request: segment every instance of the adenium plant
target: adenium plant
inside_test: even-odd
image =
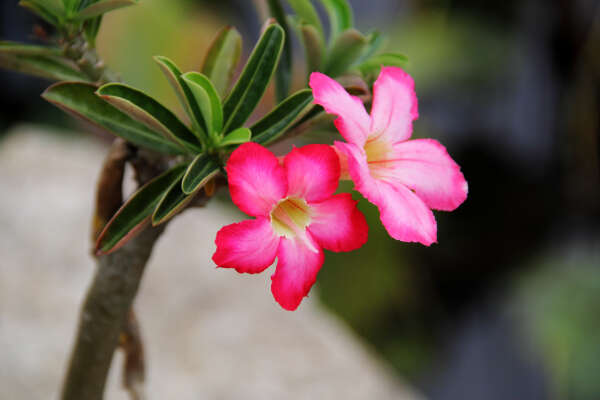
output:
[[[142,270],[163,224],[187,207],[204,204],[220,186],[228,186],[233,203],[253,219],[227,225],[218,232],[213,260],[218,267],[232,268],[241,273],[260,273],[277,261],[271,288],[274,298],[286,310],[295,310],[310,290],[324,261],[324,249],[342,253],[360,248],[368,239],[368,226],[350,193],[336,193],[340,179],[352,179],[356,190],[379,208],[382,223],[394,239],[430,245],[438,240],[433,210],[454,211],[467,197],[467,184],[459,168],[440,143],[431,139],[411,139],[413,121],[419,116],[413,79],[402,69],[407,60],[403,55],[379,52],[384,36],[375,31],[365,35],[353,28],[352,10],[345,0],[318,0],[330,19],[328,36],[311,0],[267,0],[265,4],[271,15],[236,81],[243,39],[233,26],[218,31],[199,71],[182,72],[174,61],[158,55],[154,59],[177,95],[187,119],[183,119],[140,89],[119,81],[118,75],[105,66],[94,46],[104,13],[138,3],[134,0],[24,0],[19,2],[57,29],[43,46],[0,41],[0,66],[57,81],[41,95],[60,108],[121,138],[121,152],[111,150],[102,170],[93,225],[95,254],[101,266],[88,295],[63,393],[63,399],[101,398],[106,375],[120,332],[135,340],[125,322],[142,273],[133,276],[126,264],[139,263]],[[332,114],[338,117],[333,123],[346,142],[305,145],[278,157],[265,147],[309,130],[315,121],[326,120]],[[307,86],[290,94],[293,61],[289,37],[295,33],[305,48]],[[276,106],[252,124],[247,124],[274,77]],[[126,162],[133,165],[140,188],[123,202],[120,188]],[[101,311],[103,304],[117,304],[120,295],[124,299],[119,309],[107,314]],[[105,279],[112,267],[121,271],[114,282]],[[98,358],[98,349],[107,352]],[[134,283],[122,286],[118,281]]]

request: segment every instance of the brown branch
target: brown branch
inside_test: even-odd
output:
[[[77,335],[65,381],[61,399],[66,400],[102,400],[106,379],[121,332],[126,324],[130,309],[137,292],[146,264],[151,254],[154,244],[166,226],[162,226],[146,229],[116,252],[99,258],[95,276],[86,296],[81,312]]]
[[[124,376],[124,384],[133,400],[143,400],[144,360],[139,327],[133,316],[132,304],[135,298],[147,262],[152,252],[153,246],[165,228],[166,224],[155,227],[149,227],[143,230],[120,249],[97,260],[97,270],[82,307],[77,334],[63,387],[62,400],[102,400],[106,380],[114,352],[119,344],[125,353]],[[137,149],[127,144],[125,148],[117,139],[106,158],[99,178],[96,211],[94,221],[101,224],[120,202],[121,188],[125,159],[133,166],[137,183],[141,185],[160,173],[167,167],[166,160],[154,154]],[[197,207],[204,205],[212,193],[201,192],[190,205]],[[216,177],[214,185],[218,188],[224,185],[224,177]]]

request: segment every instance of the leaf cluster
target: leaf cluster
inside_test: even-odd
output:
[[[102,17],[106,13],[121,8],[136,4],[139,0],[21,0],[19,4],[36,14],[50,24],[54,26],[62,33],[67,36],[83,30],[87,40],[93,44],[99,29]]]
[[[284,0],[293,13],[285,14],[283,0],[267,0],[271,15],[285,30],[289,37],[293,31],[299,39],[305,51],[307,75],[314,71],[318,71],[335,78],[348,73],[354,73],[360,76],[367,82],[372,82],[382,65],[404,67],[409,60],[404,56],[396,53],[378,53],[383,46],[385,39],[381,33],[374,31],[365,35],[354,28],[353,11],[347,0],[318,0],[328,17],[330,29],[327,36],[323,28],[324,24],[311,0]],[[291,46],[288,40],[284,49],[281,62],[277,71],[276,81],[278,98],[283,98],[287,95],[289,88],[289,78],[292,74],[291,69],[293,64]]]
[[[122,83],[112,82],[98,87],[93,84],[81,82],[63,82],[53,85],[44,92],[43,97],[68,112],[86,120],[138,146],[173,157],[173,167],[140,188],[121,208],[106,226],[98,239],[97,248],[100,252],[108,252],[116,249],[146,224],[158,225],[166,221],[187,205],[208,182],[220,173],[226,156],[237,146],[250,140],[266,145],[282,135],[289,126],[307,112],[312,103],[312,95],[309,89],[301,90],[283,101],[269,113],[250,127],[243,126],[262,98],[277,66],[285,38],[284,30],[278,24],[270,24],[265,29],[237,80],[231,89],[232,79],[240,57],[241,37],[234,28],[226,27],[220,31],[210,47],[200,72],[192,71],[183,73],[171,59],[156,55],[155,60],[176,93],[188,121],[182,121],[175,113],[141,90]]]
[[[0,41],[0,67],[56,81],[73,81],[90,82],[107,81],[111,80],[106,74],[105,67],[95,52],[95,41],[104,14],[117,9],[136,4],[138,0],[21,0],[19,4],[37,15],[56,28],[58,36],[44,39],[48,42],[43,45],[35,45],[5,41]]]

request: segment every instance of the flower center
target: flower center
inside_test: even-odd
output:
[[[311,210],[309,206],[304,199],[298,198],[284,198],[271,210],[271,224],[276,234],[288,238],[293,238],[296,236],[302,236],[306,227],[310,224],[311,218],[310,214]]]
[[[367,161],[371,175],[375,178],[379,178],[382,172],[390,166],[393,161],[391,156],[392,154],[392,147],[386,140],[380,140],[377,136],[376,138],[369,140],[365,143],[364,148],[367,157]]]

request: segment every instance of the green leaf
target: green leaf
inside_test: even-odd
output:
[[[83,26],[83,30],[85,38],[92,48],[96,48],[96,38],[99,31],[102,20],[102,16],[97,16],[99,17],[89,19],[84,22]]]
[[[364,76],[372,74],[378,74],[380,70],[381,66],[388,66],[405,67],[408,62],[408,58],[403,55],[395,53],[383,53],[378,55],[377,55],[358,65],[357,68]]]
[[[251,129],[244,127],[240,127],[226,135],[220,143],[220,147],[224,147],[232,145],[241,144],[250,141],[252,134]]]
[[[368,43],[364,52],[362,56],[357,61],[357,63],[361,63],[371,58],[381,47],[384,43],[385,39],[384,35],[377,31],[374,31],[367,35],[366,39],[367,39]]]
[[[136,145],[167,154],[179,154],[184,152],[179,146],[163,138],[160,134],[148,129],[145,125],[141,124],[103,100],[95,94],[97,87],[91,84],[71,82],[61,82],[51,86],[42,94],[43,98],[64,110],[93,124],[105,129],[114,134]]]
[[[300,22],[307,24],[315,28],[320,36],[322,41],[324,41],[324,32],[322,24],[319,16],[316,10],[310,1],[311,0],[287,0],[291,7],[301,20]]]
[[[136,234],[144,228],[149,221],[153,211],[165,193],[174,183],[179,181],[185,172],[187,164],[181,164],[170,169],[164,173],[148,182],[133,194],[117,212],[106,225],[96,241],[96,252],[99,254],[106,254],[116,250],[124,244]]]
[[[218,137],[221,132],[223,125],[223,112],[220,98],[214,87],[208,78],[203,74],[196,72],[188,72],[181,76],[184,82],[193,95],[196,103],[202,113],[204,119],[209,127],[208,134],[214,139]]]
[[[39,46],[31,46],[31,54],[27,54],[26,45],[22,45],[20,50],[10,46],[0,46],[0,67],[52,80],[89,81],[86,75],[80,72],[77,67],[73,63],[51,55],[35,54],[35,52],[43,48]]]
[[[28,0],[21,0],[18,4],[23,7],[27,9],[40,17],[50,24],[54,26],[59,26],[59,20],[57,14],[53,13],[49,8],[45,7],[37,2]]]
[[[96,3],[101,0],[80,0],[79,3],[77,10],[79,11],[89,6],[94,3]]]
[[[323,60],[323,56],[325,47],[321,37],[313,26],[309,25],[301,25],[300,30],[303,44],[305,49],[305,53],[307,60],[307,72],[310,73],[316,71],[318,71]]]
[[[336,40],[330,52],[325,66],[323,69],[323,73],[332,77],[335,77],[340,75],[347,71],[352,64],[359,59],[365,50],[368,43],[367,39],[359,32],[353,29],[349,29],[340,35]]]
[[[241,75],[229,96],[225,101],[223,106],[225,125],[224,132],[228,132],[239,127],[246,121],[253,111],[264,94],[277,65],[282,49],[285,35],[283,30],[278,24],[271,24],[265,31],[259,40],[252,53]]]
[[[191,91],[185,83],[181,76],[182,74],[178,67],[168,58],[161,56],[155,56],[154,59],[158,64],[176,93],[181,103],[191,120],[194,127],[195,127],[194,132],[200,141],[202,143],[206,143],[207,139],[208,126],[196,101]]]
[[[178,181],[174,182],[164,195],[155,209],[152,215],[151,221],[153,226],[161,224],[167,221],[174,216],[188,204],[194,197],[196,193],[188,194],[184,193],[182,189],[182,177]]]
[[[325,43],[323,37],[313,25],[307,24],[295,16],[290,16],[289,20],[291,25],[295,28],[304,48],[307,66],[307,74],[319,70],[322,62],[325,51]]]
[[[329,17],[330,23],[330,35],[329,40],[333,44],[337,37],[343,32],[353,27],[353,16],[351,7],[346,0],[320,0],[326,11]]]
[[[103,15],[108,12],[116,9],[133,5],[137,4],[137,0],[101,0],[91,4],[79,11],[75,18],[77,20],[83,20],[92,18]]]
[[[289,126],[307,112],[311,107],[313,99],[311,89],[304,89],[295,93],[282,102],[272,111],[260,120],[250,128],[252,132],[252,140],[263,145],[269,144],[281,136]]]
[[[67,16],[69,16],[73,15],[75,11],[79,9],[79,7],[81,0],[62,0],[63,2],[64,9],[66,12]]]
[[[25,0],[43,7],[49,11],[56,16],[62,16],[65,10],[63,4],[62,0]]]
[[[17,42],[8,41],[0,40],[0,54],[23,55],[42,55],[58,57],[62,57],[62,51],[57,47],[25,44]]]
[[[352,74],[348,74],[340,77],[336,78],[337,82],[350,94],[357,97],[366,96],[370,95],[369,87],[365,81],[358,75]]]
[[[123,84],[117,83],[111,83],[101,86],[96,93],[105,100],[126,114],[155,131],[162,133],[166,138],[179,144],[185,148],[197,152],[201,151],[201,145],[191,131],[168,109],[151,97],[139,90]]]
[[[289,93],[291,82],[293,59],[292,61],[291,33],[287,23],[286,16],[282,6],[279,0],[267,0],[267,1],[271,15],[279,24],[283,28],[285,35],[284,43],[278,66],[275,73],[275,83],[276,101],[279,102],[285,99]]]
[[[209,78],[215,87],[221,98],[225,97],[232,80],[241,55],[242,45],[241,35],[234,27],[224,27],[217,35],[213,41],[207,53],[201,72]]]
[[[208,181],[219,173],[219,164],[211,157],[204,154],[200,154],[192,161],[182,179],[182,183],[181,188],[184,194],[192,194],[205,185]]]

